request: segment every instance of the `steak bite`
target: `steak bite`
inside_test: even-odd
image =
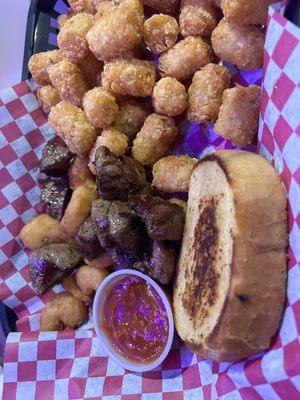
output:
[[[174,276],[176,263],[177,253],[174,244],[169,242],[155,241],[153,243],[152,251],[150,256],[145,257],[143,261],[137,261],[132,267],[148,275],[162,284],[168,284],[172,282]]]
[[[51,139],[46,145],[43,150],[41,162],[40,167],[40,171],[45,174],[52,177],[59,177],[65,175],[67,172],[73,155],[68,148],[64,147],[58,143],[55,139]]]
[[[97,189],[99,197],[108,200],[121,200],[126,201],[129,195],[139,192],[146,184],[146,176],[144,168],[139,162],[131,158],[124,156],[116,156],[111,153],[109,149],[104,146],[100,146],[96,151],[95,158],[96,177]]]
[[[63,217],[64,211],[70,198],[70,192],[67,180],[63,179],[58,180],[51,180],[45,184],[41,191],[41,201],[44,207],[46,212],[53,218],[59,220]]]
[[[147,231],[151,239],[156,240],[161,240],[174,241],[181,240],[184,224],[184,213],[182,207],[169,201],[158,197],[154,197],[148,194],[142,195],[141,194],[130,196],[130,205],[142,219],[146,225]]]
[[[97,229],[96,225],[93,221],[91,215],[86,218],[86,219],[80,228],[78,234],[75,239],[80,248],[83,255],[91,259],[96,258],[99,253],[101,249],[100,243],[99,243],[97,235]]]
[[[74,269],[82,263],[83,259],[78,247],[75,243],[68,243],[64,244],[54,244],[42,247],[29,253],[29,272],[34,289],[38,294],[42,294],[52,286],[57,283],[58,283]]]
[[[98,200],[93,203],[92,212],[92,218],[97,228],[98,238],[102,246],[107,248],[111,248],[116,246],[126,252],[138,257],[143,253],[147,236],[145,228],[142,222],[138,216],[126,203],[119,201],[110,202],[105,200]]]

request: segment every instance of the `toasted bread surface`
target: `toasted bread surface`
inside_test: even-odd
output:
[[[178,333],[191,349],[201,355],[219,361],[229,361],[248,356],[267,348],[280,323],[285,298],[286,272],[287,225],[286,210],[286,195],[280,179],[274,168],[261,156],[247,152],[233,151],[221,151],[205,157],[198,162],[194,169],[191,177],[186,222],[182,246],[174,288],[174,304],[175,322]]]

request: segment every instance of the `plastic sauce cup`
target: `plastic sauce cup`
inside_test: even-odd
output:
[[[100,342],[108,354],[125,369],[135,372],[140,372],[152,370],[161,364],[168,354],[172,345],[174,334],[174,321],[170,301],[162,288],[152,279],[142,273],[141,272],[129,269],[125,269],[114,272],[105,278],[100,285],[95,295],[93,306],[93,316],[96,333]],[[103,308],[107,297],[118,282],[129,276],[137,276],[143,279],[151,285],[158,293],[163,303],[167,313],[169,328],[168,338],[163,352],[157,359],[149,363],[141,363],[130,360],[122,356],[114,347],[110,339],[101,328],[103,320]]]

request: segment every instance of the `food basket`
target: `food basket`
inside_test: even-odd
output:
[[[296,240],[300,230],[299,207],[296,203],[300,182],[300,167],[296,157],[300,141],[296,134],[297,117],[294,113],[286,115],[282,110],[292,98],[295,89],[285,92],[285,77],[289,69],[283,71],[289,60],[300,59],[300,51],[296,52],[300,42],[300,35],[296,26],[289,23],[273,8],[268,16],[277,45],[281,39],[286,45],[284,55],[280,55],[282,66],[277,77],[283,94],[278,96],[278,91],[274,90],[276,82],[268,68],[271,59],[277,57],[275,46],[267,42],[265,51],[268,61],[264,66],[266,83],[263,89],[261,117],[258,144],[259,152],[274,164],[283,178],[290,200],[290,228],[291,238],[289,272],[289,287],[287,307],[280,333],[275,338],[270,350],[236,363],[218,363],[203,359],[193,354],[177,339],[169,355],[160,367],[153,371],[136,374],[125,371],[110,359],[100,346],[96,336],[91,329],[45,333],[38,333],[39,313],[47,297],[33,297],[22,249],[17,237],[20,227],[40,210],[36,168],[44,143],[55,134],[50,128],[35,98],[36,85],[30,81],[23,82],[0,95],[0,105],[3,118],[0,125],[3,167],[0,173],[1,189],[0,209],[5,210],[1,217],[1,261],[3,274],[0,281],[1,299],[19,315],[18,332],[12,332],[8,337],[4,359],[4,399],[61,399],[146,400],[241,400],[255,400],[300,399],[300,350],[299,346],[300,328],[300,297],[299,293],[300,277],[299,267],[300,250]],[[67,2],[63,0],[32,0],[29,12],[24,55],[23,80],[29,77],[27,63],[33,53],[53,49],[56,45],[57,28],[56,17],[67,11]],[[185,152],[197,157],[215,150],[233,148],[232,144],[217,136],[210,126],[199,128],[195,123],[188,127],[181,126],[182,130],[186,130],[186,140],[175,150],[178,154]],[[236,83],[244,85],[261,82],[262,72],[238,73],[234,68],[229,66]],[[292,2],[289,17],[295,21],[299,18],[299,2]],[[285,133],[284,140],[276,134],[278,128]],[[12,323],[5,331],[16,330]],[[3,320],[11,314],[5,310]],[[287,120],[293,125],[289,131]],[[248,146],[248,150],[254,150],[254,146]]]

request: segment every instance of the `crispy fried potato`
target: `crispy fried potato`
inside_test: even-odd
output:
[[[77,235],[80,228],[87,216],[90,214],[93,201],[96,199],[96,192],[94,188],[86,186],[79,186],[73,191],[71,199],[66,209],[63,217],[60,223],[63,231],[67,234],[73,237]]]
[[[152,185],[157,189],[162,192],[169,193],[188,192],[189,188],[189,182],[191,173],[193,168],[197,161],[198,160],[187,156],[177,156],[173,155],[160,159],[153,167],[153,180]]]
[[[48,214],[40,214],[31,221],[26,224],[21,230],[19,236],[25,247],[29,248],[30,250],[34,250],[46,245],[63,242],[67,240],[68,236],[64,233],[60,225],[59,221],[50,217]]]

